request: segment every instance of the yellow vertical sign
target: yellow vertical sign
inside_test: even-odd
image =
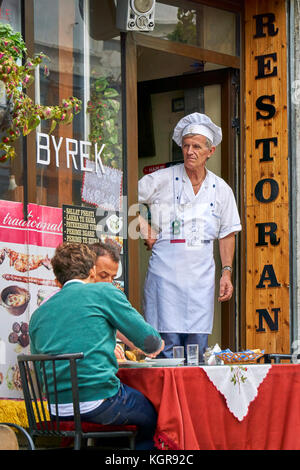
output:
[[[260,348],[269,353],[288,353],[290,349],[289,276],[289,206],[288,183],[288,133],[287,110],[287,57],[285,1],[256,0],[245,2],[245,51],[246,161],[246,248],[247,252],[246,269],[246,342],[247,348]]]

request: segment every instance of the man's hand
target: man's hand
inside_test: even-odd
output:
[[[220,257],[221,257],[222,266],[232,266],[234,253],[235,249],[235,234],[234,232],[219,240]],[[233,292],[233,286],[231,280],[231,272],[228,270],[224,270],[221,277],[220,282],[219,301],[223,302],[231,299]]]
[[[149,224],[140,214],[139,219],[141,237],[144,239],[144,244],[147,248],[147,250],[151,250],[153,246],[157,240],[158,236],[158,234]]]
[[[124,351],[121,345],[117,343],[114,351],[115,355],[118,361],[119,360],[126,360],[126,358],[124,352]]]
[[[157,238],[149,238],[144,240],[144,245],[146,246],[148,251],[152,250],[153,245],[154,245],[157,240]]]
[[[224,271],[220,280],[220,286],[218,302],[223,302],[231,299],[233,292],[233,286],[231,280],[231,273],[228,271]]]
[[[147,354],[147,356],[151,358],[155,358],[164,348],[165,347],[165,343],[163,339],[162,342],[162,344],[160,349],[154,353],[150,354]]]

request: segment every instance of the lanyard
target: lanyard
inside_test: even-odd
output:
[[[170,243],[188,243],[185,237],[189,238],[189,234],[184,233],[184,204],[179,204],[182,200],[183,190],[183,178],[184,166],[180,167],[180,171],[176,171],[175,165],[172,169],[173,171],[172,175],[173,177],[173,198],[174,214],[174,218],[171,222],[171,236]],[[207,205],[209,202],[210,208],[210,214],[214,215],[215,208],[216,194],[216,178],[213,182],[210,178],[210,184],[212,184],[214,191],[213,193],[209,192],[210,201],[207,201]],[[197,216],[195,213],[195,217],[191,221],[191,232],[196,236],[198,229],[196,220]],[[180,205],[183,206],[183,210],[179,210]],[[202,184],[206,184],[204,179]]]
[[[174,215],[174,219],[171,223],[171,236],[170,243],[185,243],[185,239],[180,237],[182,231],[183,221],[182,215],[180,218],[178,207],[179,202],[182,198],[183,184],[183,165],[181,171],[181,176],[177,171],[175,175],[175,164],[172,169],[173,177],[173,197]]]

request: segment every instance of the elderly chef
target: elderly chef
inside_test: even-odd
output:
[[[156,171],[143,177],[139,182],[139,202],[148,206],[151,214],[151,230],[141,217],[141,233],[152,252],[144,287],[144,313],[147,321],[158,330],[165,341],[164,357],[172,357],[173,345],[199,344],[200,361],[213,326],[215,278],[215,265],[213,253],[213,239],[219,239],[219,249],[222,265],[222,272],[219,290],[219,301],[228,301],[234,292],[231,280],[232,266],[235,248],[235,233],[241,230],[240,220],[233,192],[225,181],[207,169],[205,165],[222,139],[222,129],[215,125],[208,116],[198,113],[193,113],[180,120],[174,130],[173,139],[182,148],[184,163]]]

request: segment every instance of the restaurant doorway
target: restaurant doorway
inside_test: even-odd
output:
[[[239,165],[241,152],[239,123],[240,111],[240,56],[239,52],[240,14],[208,7],[192,2],[183,2],[187,9],[178,8],[174,23],[170,24],[169,15],[174,7],[168,11],[167,24],[162,21],[155,29],[154,33],[127,33],[123,36],[126,91],[127,189],[129,207],[137,201],[137,181],[146,173],[162,165],[171,165],[182,160],[181,149],[171,140],[174,127],[181,117],[192,112],[203,112],[209,115],[216,124],[222,127],[223,141],[210,161],[208,168],[221,177],[232,187],[239,206],[241,199]],[[238,245],[234,271],[235,297],[228,303],[221,305],[215,302],[215,317],[213,334],[208,338],[211,345],[218,343],[222,348],[229,347],[236,351],[239,343],[240,298],[241,284],[240,280],[241,262]],[[129,300],[142,312],[143,287],[150,254],[146,249],[142,240],[133,240],[128,238],[128,288]],[[190,26],[195,19],[195,36],[188,35],[183,38],[178,36],[179,26],[185,29],[187,17]],[[216,286],[218,286],[221,267],[218,260],[216,267]],[[208,31],[208,26],[214,23],[216,27]],[[190,22],[189,12],[193,12],[193,18]],[[174,4],[165,0],[161,3]],[[215,251],[219,251],[216,243]]]
[[[216,71],[201,72],[138,82],[138,139],[139,161],[139,178],[146,174],[164,166],[168,166],[182,162],[182,155],[181,150],[172,139],[174,127],[183,116],[195,112],[205,113],[222,128],[223,134],[222,144],[217,148],[213,158],[209,160],[207,168],[227,181],[236,193],[237,181],[235,177],[235,169],[238,157],[238,92],[239,74],[235,69],[224,68]],[[238,313],[237,304],[239,288],[238,279],[235,274],[235,287],[236,297],[229,303],[221,305],[217,302],[218,288],[216,287],[215,317],[213,333],[210,337],[210,344],[217,344],[233,347],[236,337],[236,322]],[[143,286],[149,260],[151,253],[146,250],[141,239],[140,244],[140,296],[143,297]],[[219,286],[221,268],[220,259],[218,255],[218,244],[215,242],[216,274],[216,286]]]

